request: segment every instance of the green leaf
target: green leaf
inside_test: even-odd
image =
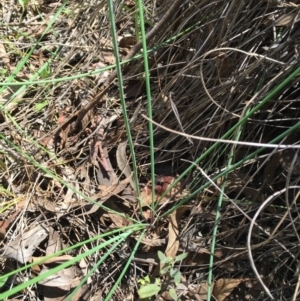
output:
[[[146,283],[147,282],[143,279],[138,279],[138,284],[141,284],[139,285],[144,286]]]
[[[168,265],[166,266],[164,266],[160,271],[160,275],[164,275],[170,270],[170,266]]]
[[[161,286],[161,279],[159,278],[155,278],[155,284],[159,286]],[[150,284],[150,279],[149,282]]]
[[[181,273],[178,269],[175,273],[173,278],[176,286],[180,283],[181,279]]]
[[[175,289],[171,288],[169,291],[169,293],[173,300],[177,301],[178,299],[178,297],[176,293]]]
[[[35,105],[35,110],[37,113],[41,111],[44,107],[48,105],[49,101],[48,100],[44,100],[46,101],[38,103]]]
[[[186,258],[187,258],[188,254],[189,253],[183,253],[181,254],[177,256],[176,255],[175,262],[176,262],[180,261]]]
[[[18,0],[20,5],[22,6],[22,8],[23,12],[24,12],[28,5],[29,1],[30,0]]]
[[[178,271],[178,269],[175,269],[171,268],[170,270],[170,274],[171,278],[174,278],[176,274]]]
[[[160,251],[158,251],[158,256],[161,262],[165,260],[167,258],[164,253],[163,253]]]
[[[41,70],[40,75],[41,79],[45,79],[49,77],[50,77],[51,73],[50,67],[48,62],[47,62],[45,67]]]
[[[0,279],[0,287],[3,287],[9,277],[4,277]]]
[[[171,257],[167,257],[165,254],[160,251],[158,251],[158,256],[160,260],[161,263],[164,264],[170,263],[173,259]]]
[[[160,291],[161,287],[155,284],[149,284],[147,285],[142,287],[138,290],[138,294],[141,299],[144,299],[155,295]]]
[[[150,284],[150,278],[148,274],[147,276],[146,276],[143,278],[138,279],[138,283],[142,286],[149,284]]]

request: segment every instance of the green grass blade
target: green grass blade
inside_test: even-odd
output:
[[[277,86],[265,97],[263,98],[261,102],[252,109],[238,122],[228,131],[219,139],[226,139],[236,131],[238,127],[244,124],[248,119],[265,105],[269,101],[273,98],[290,82],[300,73],[300,67],[289,74],[286,79],[285,79]],[[189,166],[174,182],[172,186],[174,186],[186,176],[190,172],[195,168],[195,165],[197,165],[211,154],[212,151],[219,146],[221,142],[216,142],[206,151],[198,158],[196,159],[194,163]],[[295,125],[290,129],[284,132],[288,134],[299,127],[300,123],[299,122],[299,126]],[[161,216],[163,217],[168,215],[173,211],[171,209]],[[166,191],[162,197],[163,197],[173,188],[171,187],[166,190]],[[224,175],[224,172],[219,175]],[[274,142],[270,142],[271,145]],[[192,195],[195,196],[194,192]],[[264,149],[262,147],[261,151]],[[276,140],[277,142],[280,139]]]
[[[141,32],[142,42],[143,55],[144,65],[145,76],[146,88],[147,97],[148,111],[148,116],[151,120],[152,118],[152,99],[151,95],[150,76],[148,60],[147,47],[145,28],[144,23],[145,25],[143,10],[143,4],[141,0],[137,0],[138,4],[140,21]],[[154,142],[153,125],[150,121],[148,124],[149,135],[150,149],[151,176],[151,179],[152,183],[155,183],[155,171],[154,148]],[[155,206],[154,202],[155,190],[155,185],[151,185],[152,189],[152,208],[153,210]]]
[[[109,16],[110,16],[111,30],[114,49],[114,54],[116,59],[116,63],[117,75],[119,83],[119,91],[122,108],[123,116],[125,124],[127,136],[129,144],[130,151],[132,159],[133,168],[135,185],[135,186],[138,198],[140,194],[139,187],[137,169],[137,165],[132,137],[130,127],[129,120],[126,108],[125,94],[124,93],[122,75],[122,71],[121,67],[119,54],[118,49],[118,44],[117,40],[114,13],[113,6],[113,2],[112,0],[108,0]]]
[[[80,282],[74,291],[67,297],[65,301],[72,301],[72,299],[76,293],[80,288],[88,279],[89,277],[93,275],[93,274],[98,268],[113,252],[124,240],[122,237],[121,239],[116,242],[115,243],[110,249],[105,252],[105,253],[101,258],[93,267],[87,274]]]
[[[144,230],[141,234],[138,240],[135,245],[134,249],[132,250],[131,254],[126,263],[120,275],[114,284],[112,288],[107,296],[104,301],[108,301],[112,299],[111,298],[113,294],[118,286],[120,282],[123,278],[128,268],[132,261],[139,246],[143,237],[144,237],[146,230]]]
[[[0,299],[2,300],[22,290],[27,288],[29,286],[35,284],[40,281],[74,264],[84,258],[104,248],[104,247],[109,245],[116,240],[123,241],[132,233],[130,232],[128,233],[123,233],[106,241],[95,247],[77,256],[73,259],[63,263],[44,273],[36,277],[29,280],[28,281],[17,286],[12,288],[8,291],[1,293],[0,294]],[[37,262],[33,263],[35,264],[29,265],[27,267],[38,264],[37,263]],[[8,274],[5,275],[1,277],[4,277],[10,275]],[[60,253],[59,251],[55,254]],[[55,257],[53,256],[51,255],[51,257]]]

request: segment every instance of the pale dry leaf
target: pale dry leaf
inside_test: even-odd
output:
[[[250,279],[241,279],[225,278],[224,278],[217,280],[213,288],[212,294],[213,294],[217,301],[222,301],[231,294],[231,293],[240,283],[244,281],[248,281]]]
[[[53,263],[60,264],[64,262],[66,262],[73,259],[74,257],[70,255],[62,255],[60,256],[56,256],[51,258],[44,261],[43,264],[49,264]],[[32,263],[42,260],[48,256],[50,255],[49,253],[49,255],[40,257],[32,257],[31,260]]]
[[[202,282],[199,284],[190,284],[188,287],[188,296],[193,299],[195,299],[199,301],[203,301],[207,300],[207,296],[208,286],[207,282]],[[214,285],[212,282],[211,288],[213,289]],[[212,301],[216,299],[212,298]]]
[[[29,230],[18,235],[13,241],[9,242],[7,246],[3,255],[2,256],[6,258],[11,258],[16,260],[23,264],[28,262],[34,252],[39,245],[48,235],[49,231],[47,226],[37,225]]]
[[[67,296],[70,290],[70,286],[65,286],[61,285],[60,287],[56,287],[46,286],[43,287],[43,294],[44,296],[43,301],[64,301],[68,300]],[[78,291],[72,297],[72,301],[88,300],[90,299],[83,299],[82,296],[87,296],[91,293],[86,291],[88,287],[85,283],[84,285],[80,287]]]
[[[72,168],[65,166],[64,167],[62,170],[64,177],[64,181],[72,186],[77,190],[79,190],[79,185],[77,180],[76,182],[76,178],[74,170]],[[72,199],[73,195],[74,194],[73,189],[68,188],[68,189],[64,197],[64,202],[66,202]],[[77,193],[76,198],[81,199],[83,198],[78,194]]]
[[[49,233],[48,244],[46,250],[46,256],[49,255],[50,255],[62,250],[63,248],[63,243],[57,230],[56,232],[51,226],[49,229]]]
[[[70,267],[63,269],[52,275],[47,277],[39,282],[39,284],[46,286],[57,287],[66,286],[70,286],[70,288],[72,288],[76,287],[79,283],[81,279],[82,274],[80,269],[78,267],[74,266],[70,266]],[[53,266],[60,264],[60,262],[56,262],[55,265],[51,264],[43,265],[43,268],[40,274],[40,276],[47,272],[53,268]]]
[[[116,63],[114,54],[113,49],[102,49],[99,53],[100,59],[104,62],[110,64],[108,65],[112,65]]]
[[[96,75],[96,81],[98,85],[104,84],[107,79],[110,73],[107,69],[106,71],[101,72]],[[103,63],[99,61],[98,63],[92,64],[89,70],[100,69],[105,67],[107,66]]]
[[[13,110],[17,105],[18,107],[19,102],[23,101],[23,97],[26,92],[26,90],[24,89],[20,89],[22,88],[22,84],[20,82],[20,85],[12,86],[13,87],[8,87],[0,93],[0,104],[2,105],[8,101],[9,101],[9,103],[5,105],[5,109],[9,112]]]
[[[157,239],[153,238],[143,238],[141,241],[141,243],[152,247],[156,247],[161,246],[166,244],[166,240],[165,239],[155,238]],[[137,241],[139,238],[139,237],[135,237]]]
[[[168,239],[168,244],[165,253],[167,257],[171,257],[174,259],[175,259],[179,246],[179,242],[178,238],[179,230],[178,225],[177,214],[176,209],[170,216],[170,218],[168,228],[169,232]]]
[[[8,65],[10,62],[10,60],[5,48],[3,44],[4,43],[0,43],[0,59],[3,63],[4,65]]]
[[[65,301],[67,298],[69,292],[78,285],[82,277],[82,274],[79,268],[72,266],[61,271],[38,283],[43,286],[44,298],[45,301]],[[72,301],[83,300],[89,300],[87,299],[83,299],[82,296],[87,296],[89,295],[87,283],[79,287],[81,288],[72,297]],[[43,266],[44,271],[48,271],[47,270],[46,266]]]
[[[120,143],[119,144],[117,148],[116,155],[117,163],[120,170],[126,177],[130,177],[130,184],[132,188],[136,191],[135,184],[132,178],[132,173],[129,165],[128,162],[126,154],[127,140],[126,138],[126,140]]]
[[[142,214],[144,218],[145,221],[150,221],[150,220],[153,215],[151,210],[149,209],[145,209],[147,210],[143,210]]]
[[[101,163],[97,169],[97,178],[99,183],[101,183],[101,185],[109,187],[113,184],[117,183],[118,182],[118,178],[112,167],[108,153],[108,151],[106,147],[103,147],[102,150],[102,154],[100,154],[100,156],[103,164],[104,162],[105,166],[105,168]],[[93,155],[92,158],[94,157]],[[96,161],[98,164],[97,160]],[[101,164],[101,168],[100,166]]]
[[[295,13],[291,13],[289,14],[285,14],[280,16],[275,22],[275,26],[287,26],[291,25],[291,24],[295,19],[295,23],[300,21],[300,17],[298,15],[297,18]],[[296,16],[296,20],[295,18]]]
[[[179,248],[180,243],[178,239],[179,229],[180,219],[181,221],[182,216],[186,211],[191,209],[191,205],[183,205],[175,210],[170,216],[170,218],[168,228],[169,232],[168,239],[168,244],[165,252],[166,256],[174,258],[176,257],[177,252]]]
[[[127,220],[126,220],[121,216],[117,214],[108,212],[107,215],[111,220],[117,229],[118,228],[123,228],[121,227],[127,226]]]

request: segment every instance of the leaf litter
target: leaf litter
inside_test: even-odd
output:
[[[0,116],[1,139],[0,144],[1,195],[1,274],[17,269],[28,263],[35,264],[15,277],[9,277],[2,289],[6,291],[31,277],[41,275],[106,241],[102,238],[36,264],[49,255],[113,229],[121,229],[134,223],[134,219],[150,225],[123,280],[113,296],[113,300],[136,299],[137,281],[148,276],[157,279],[161,265],[157,256],[158,250],[173,258],[188,251],[188,257],[175,266],[182,272],[181,283],[176,287],[170,284],[182,300],[207,300],[209,263],[210,256],[214,257],[212,292],[214,300],[263,300],[264,289],[253,275],[249,261],[253,261],[274,296],[296,296],[295,274],[298,261],[296,247],[299,242],[298,223],[297,191],[290,188],[284,198],[275,193],[299,182],[298,152],[294,149],[267,151],[245,162],[225,177],[220,176],[198,194],[192,194],[206,182],[202,174],[196,168],[175,185],[179,175],[212,145],[209,141],[194,141],[159,128],[154,129],[156,183],[151,183],[149,173],[149,148],[148,125],[140,115],[146,112],[144,79],[141,73],[142,60],[138,59],[123,67],[126,102],[137,160],[142,207],[139,211],[128,145],[114,72],[107,70],[94,74],[90,72],[115,64],[105,0],[96,3],[92,0],[81,5],[71,0],[45,36],[43,32],[63,3],[28,2],[24,8],[5,0],[1,5],[4,23],[0,28],[0,41],[1,82],[11,76],[17,85],[0,88],[0,103],[6,105]],[[264,98],[278,79],[273,74],[285,75],[286,69],[274,61],[292,66],[298,58],[299,18],[297,3],[284,1],[242,1],[235,6],[235,12],[225,3],[207,3],[201,2],[179,5],[165,28],[148,41],[149,47],[158,45],[186,29],[183,38],[178,38],[149,54],[154,120],[170,128],[192,135],[218,139],[235,124],[255,91],[259,91],[258,101]],[[296,79],[250,119],[243,128],[240,141],[268,142],[295,124],[299,118],[298,83]],[[59,271],[13,297],[24,300],[64,300],[108,251],[107,247]],[[140,234],[135,232],[106,259],[73,296],[71,300],[95,300],[108,295]],[[134,32],[134,3],[127,1],[115,6],[121,59],[130,56],[136,44]],[[229,151],[220,147],[199,164],[211,180],[225,169]],[[256,230],[252,233],[253,257],[247,256],[246,239],[251,219],[263,202],[272,194],[276,196],[257,221],[266,231]],[[148,33],[166,14],[171,5],[161,1],[146,1]],[[41,71],[36,79],[59,78],[88,73],[84,78],[24,87],[20,90],[23,81],[34,78],[38,69],[46,65],[53,53],[57,53],[46,72]],[[225,46],[238,48],[274,59],[265,61],[237,52],[216,49]],[[235,163],[251,154],[251,148],[236,145],[234,156]],[[211,254],[212,232],[215,226],[216,209],[221,211],[214,255]],[[291,145],[299,145],[299,132],[295,131],[279,143]],[[19,63],[39,38],[39,44],[21,69]],[[222,184],[226,188],[221,209],[216,206]],[[166,212],[190,195],[194,195],[166,216]],[[157,298],[173,298],[162,289]],[[201,56],[213,49],[217,50],[202,61]],[[150,208],[153,200],[157,208],[155,212]],[[272,233],[275,239],[268,239],[266,233]],[[18,128],[7,113],[19,124]],[[196,26],[191,32],[189,26]]]

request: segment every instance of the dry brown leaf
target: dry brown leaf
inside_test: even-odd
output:
[[[82,215],[89,215],[95,212],[99,209],[99,205],[100,205],[107,201],[110,197],[115,196],[116,196],[121,192],[122,192],[131,179],[127,178],[119,182],[114,184],[109,187],[104,186],[102,190],[96,194],[90,197],[93,201],[97,201],[97,203],[93,204],[91,209],[81,214]],[[72,208],[80,206],[83,207],[83,202],[78,203],[74,204],[72,204]],[[91,205],[90,202],[85,202],[85,205]],[[101,186],[98,187],[101,189]]]
[[[198,253],[193,252],[189,252],[188,255],[188,256],[184,261],[184,263],[185,265],[198,266],[201,264],[206,264],[208,261],[210,256],[210,252],[207,249],[203,248],[199,248]],[[222,251],[218,250],[216,250],[215,253],[216,260],[222,255]],[[189,250],[185,250],[183,251],[187,251]]]
[[[212,294],[218,301],[222,301],[231,294],[231,293],[240,283],[244,281],[248,281],[250,279],[239,279],[225,278],[221,278],[223,279],[219,279],[215,284],[213,288]]]
[[[163,198],[161,197],[175,180],[176,179],[172,176],[164,176],[160,177],[159,181],[160,182],[155,185],[155,191],[154,202],[158,202],[161,204],[165,203],[171,198],[178,199],[185,196],[186,191],[182,191],[182,185],[180,182],[175,185]],[[152,202],[152,184],[150,180],[142,190],[140,195],[142,202],[142,206],[150,205]]]
[[[292,164],[294,160],[294,156],[297,155],[298,156],[294,150],[292,149],[286,149],[288,150],[281,151],[277,153],[275,153],[267,163],[264,170],[264,178],[267,184],[270,185],[273,181],[275,172],[278,166],[281,166],[284,170],[288,172],[292,169],[291,172],[294,175],[299,175],[300,173],[300,166],[296,160],[294,164],[292,166]]]
[[[95,199],[101,198],[102,200],[105,199],[107,200],[110,196],[117,195],[124,190],[127,185],[130,181],[130,178],[127,178],[117,183],[112,185],[109,187],[101,185],[98,186],[101,191],[98,193],[92,196],[91,197],[92,200],[97,200]]]
[[[136,40],[134,36],[128,35],[130,36],[126,36],[120,39],[119,43],[119,47],[124,48],[130,48],[130,47],[135,45],[136,44]]]
[[[194,284],[190,284],[188,287],[188,296],[194,299],[199,301],[203,301],[207,300],[207,296],[208,286],[207,282],[203,282],[201,283],[196,285]],[[212,289],[214,286],[214,284],[212,284],[211,287]],[[215,300],[213,297],[212,300]]]
[[[121,216],[117,214],[113,213],[109,213],[109,211],[107,214],[108,216],[114,224],[116,228],[121,228],[128,225],[128,220],[127,220]]]
[[[18,211],[14,213],[10,216],[10,217],[3,221],[0,221],[0,239],[3,239],[6,234],[7,230],[10,225],[12,221],[14,221],[17,216],[19,213],[19,211]]]
[[[223,263],[219,265],[218,264],[218,268],[220,268],[226,270],[230,272],[235,272],[239,270],[239,267],[237,266],[232,262],[225,262]]]
[[[117,213],[108,212],[103,216],[107,216],[117,228],[121,228],[125,226],[131,225],[132,223],[133,222],[128,219],[124,218],[124,217]],[[110,198],[106,204],[107,207],[117,212],[124,213],[124,209],[122,212],[122,210],[116,203],[117,197],[114,196]]]
[[[287,150],[279,151],[273,154],[267,163],[264,170],[264,177],[266,184],[271,185],[273,182],[276,169],[279,165],[286,171],[290,171],[290,168],[293,175],[300,175],[300,165],[297,160],[295,162],[292,167],[292,164],[294,160],[294,156],[297,155],[296,151],[292,149],[285,149]],[[290,144],[297,143],[298,139],[298,133],[296,132],[292,132],[284,141],[285,144]]]

